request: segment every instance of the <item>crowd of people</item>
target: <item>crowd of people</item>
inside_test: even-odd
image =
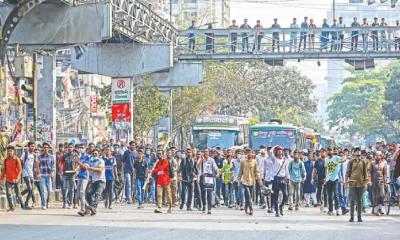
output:
[[[241,50],[245,53],[249,52],[258,53],[265,50],[274,52],[284,50],[289,48],[289,52],[312,50],[329,51],[343,51],[343,48],[347,48],[351,51],[388,51],[392,45],[395,51],[400,51],[400,28],[390,31],[383,29],[372,29],[360,31],[359,28],[373,27],[380,28],[389,26],[384,17],[380,19],[376,17],[369,23],[367,18],[363,18],[361,24],[355,16],[353,22],[348,26],[344,23],[343,16],[333,20],[332,24],[328,23],[328,19],[324,18],[322,23],[319,27],[323,29],[320,31],[316,31],[317,26],[314,20],[304,16],[304,20],[299,24],[295,17],[288,27],[292,30],[286,34],[289,36],[284,36],[277,18],[274,19],[270,29],[274,30],[269,38],[267,47],[262,47],[267,34],[260,20],[256,20],[256,24],[253,28],[248,22],[248,19],[244,19],[240,27],[234,19],[229,27],[230,32],[229,39],[230,51],[235,54],[240,36],[241,38]],[[191,25],[188,30],[189,49],[194,52],[196,48],[196,30],[198,27],[196,21],[192,21]],[[214,33],[205,33],[206,41],[206,53],[214,53]],[[252,32],[243,32],[239,33],[232,31],[236,29],[244,30],[259,29],[254,35]],[[339,29],[348,27],[357,28],[357,30],[347,31]],[[253,38],[253,49],[249,48],[249,39]],[[400,21],[398,19],[393,26],[400,27]],[[212,29],[211,22],[206,28]],[[359,45],[363,44],[360,50]],[[333,31],[328,29],[333,27]]]
[[[344,215],[350,212],[350,221],[354,221],[355,207],[357,205],[357,221],[362,222],[361,214],[371,205],[373,214],[378,216],[383,214],[384,196],[389,189],[395,195],[400,187],[400,155],[396,145],[386,145],[379,143],[374,147],[361,150],[357,147],[350,149],[321,149],[315,152],[284,149],[280,146],[266,147],[262,146],[257,152],[250,149],[205,149],[201,151],[191,148],[179,151],[174,147],[164,148],[154,148],[150,145],[140,145],[133,141],[128,144],[116,144],[112,140],[94,144],[60,144],[55,154],[50,144],[44,143],[39,146],[32,142],[28,143],[26,148],[19,157],[14,146],[8,146],[0,179],[2,183],[4,179],[9,211],[14,211],[13,191],[22,209],[29,210],[37,206],[39,202],[34,193],[36,189],[40,194],[41,209],[45,210],[50,207],[51,194],[54,185],[62,194],[62,207],[70,209],[80,207],[79,216],[95,215],[100,201],[104,201],[104,207],[111,209],[114,202],[136,204],[138,209],[143,209],[146,203],[156,205],[154,213],[162,213],[165,205],[169,214],[176,208],[189,211],[195,209],[211,215],[213,208],[222,206],[242,210],[252,216],[256,205],[277,217],[283,216],[286,203],[289,211],[299,211],[301,207],[320,207],[322,211],[327,208],[327,215]],[[25,189],[20,192],[21,185]]]

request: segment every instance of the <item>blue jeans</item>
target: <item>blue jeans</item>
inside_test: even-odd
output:
[[[143,179],[137,178],[136,181],[136,197],[139,205],[142,205],[144,203],[144,199],[143,188],[145,183],[145,179]]]
[[[234,192],[233,185],[232,183],[228,183],[226,184],[225,185],[225,197],[224,201],[226,206],[229,205],[235,204],[234,203],[234,195],[235,197]]]
[[[238,186],[238,182],[234,182],[234,189],[236,204],[238,206],[243,206],[244,192],[244,190],[243,185]]]
[[[72,204],[74,192],[74,177],[72,176],[65,176],[64,174],[63,179],[63,187],[64,191],[63,200],[63,204]]]
[[[221,195],[222,183],[222,179],[219,177],[217,177],[216,180],[216,194],[219,199],[221,199]],[[219,205],[219,202],[218,203]]]
[[[52,190],[52,181],[51,176],[41,176],[40,181],[40,192],[42,207],[46,207],[48,203],[50,200],[50,198]],[[46,198],[45,192],[45,188],[47,191],[47,196]]]
[[[132,197],[132,187],[133,189],[132,182],[132,173],[125,173],[125,197],[128,202],[131,201]]]
[[[338,195],[340,207],[343,211],[344,210],[348,207],[347,206],[348,201],[347,196],[346,189],[344,189],[343,184],[340,180],[338,183],[338,187],[337,192],[338,190]]]

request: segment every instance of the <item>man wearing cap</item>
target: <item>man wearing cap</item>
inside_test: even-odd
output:
[[[368,179],[367,166],[365,162],[361,160],[361,153],[360,148],[354,148],[354,159],[349,162],[348,167],[346,173],[346,182],[344,182],[345,187],[348,181],[351,193],[350,210],[350,217],[349,221],[354,223],[354,217],[355,203],[357,203],[357,208],[358,222],[362,222],[362,216],[361,218],[362,208],[362,196],[367,186]]]
[[[289,165],[290,158],[283,156],[283,150],[281,146],[277,146],[273,148],[272,147],[271,151],[272,171],[274,177],[273,180],[273,202],[275,210],[275,216],[278,217],[283,216],[283,207],[286,201],[288,196],[287,191],[288,185],[290,185],[289,181],[290,177],[288,165]],[[278,209],[278,199],[280,190],[283,195],[282,201]]]
[[[266,207],[265,203],[265,199],[263,195],[261,193],[261,189],[262,189],[264,185],[265,173],[265,163],[268,157],[266,153],[266,151],[265,146],[261,145],[260,148],[259,154],[256,156],[256,160],[260,171],[260,174],[261,180],[263,184],[261,185],[256,182],[256,204],[259,196],[259,204],[260,204],[262,209],[265,209]]]

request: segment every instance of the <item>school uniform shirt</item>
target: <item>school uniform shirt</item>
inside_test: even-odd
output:
[[[22,173],[22,177],[28,177],[33,178],[34,174],[33,169],[34,169],[34,165],[36,158],[35,154],[34,152],[30,153],[28,151],[24,151],[21,156],[23,172]]]
[[[103,159],[105,163],[105,176],[107,181],[111,181],[115,180],[114,171],[115,166],[117,165],[115,157],[111,156],[110,158],[103,157]]]
[[[90,175],[91,178],[93,182],[100,181],[104,182],[106,181],[105,176],[105,169],[102,169],[104,170],[100,172],[101,173],[93,171],[89,171]],[[105,167],[105,164],[103,159],[96,157],[90,159],[90,167],[95,168],[101,167]]]
[[[77,176],[79,180],[81,180],[88,179],[89,177],[89,171],[81,167],[79,171]],[[90,157],[88,155],[80,157],[80,162],[85,165],[90,166]]]

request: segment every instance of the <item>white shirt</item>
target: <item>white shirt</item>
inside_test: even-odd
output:
[[[256,160],[258,164],[261,177],[261,179],[265,179],[265,162],[268,157],[267,155],[263,156],[260,154],[259,153],[256,157]]]
[[[264,167],[265,167],[264,172],[264,180],[267,181],[272,181],[274,177],[272,169],[273,171],[272,165],[273,167],[273,165],[271,157],[268,156],[265,160]]]
[[[24,151],[21,156],[21,161],[23,166],[21,167],[23,168],[22,177],[29,177],[33,178],[33,171],[35,158],[35,154],[33,153],[26,152]],[[26,160],[25,162],[25,154],[28,154]]]

